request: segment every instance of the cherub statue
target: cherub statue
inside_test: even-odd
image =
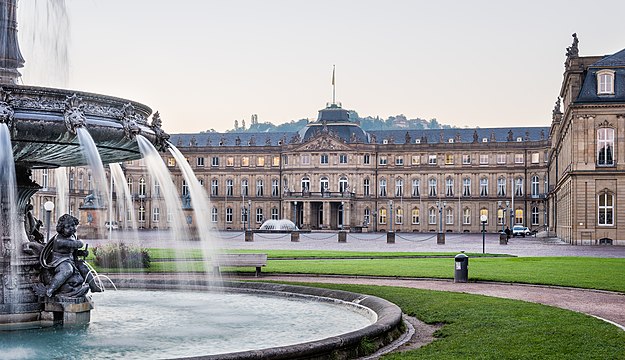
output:
[[[88,249],[80,250],[84,247],[84,243],[76,238],[75,234],[79,220],[69,214],[65,214],[59,218],[56,228],[57,233],[45,246],[40,255],[40,263],[43,268],[41,274],[43,284],[36,284],[33,288],[36,294],[40,296],[52,297],[56,295],[67,297],[79,297],[85,295],[89,290],[100,293],[103,289],[88,268],[83,258],[88,256]]]

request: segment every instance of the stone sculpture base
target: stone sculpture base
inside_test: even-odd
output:
[[[82,325],[90,323],[90,311],[94,308],[90,296],[84,296],[76,298],[67,298],[56,296],[56,297],[43,299],[44,309],[41,314],[41,320],[42,326],[62,325],[65,326]]]

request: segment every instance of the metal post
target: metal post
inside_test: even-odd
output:
[[[247,215],[248,219],[247,218],[248,222],[248,229],[251,230],[251,219],[248,218],[251,216],[251,200],[248,200],[248,217]]]
[[[485,254],[485,222],[482,222],[482,226],[483,248],[483,254]]]
[[[391,200],[389,201],[390,211],[390,232],[393,232],[393,201]]]
[[[48,201],[44,203],[44,208],[46,212],[46,224],[47,232],[46,239],[46,243],[49,241],[50,237],[50,231],[51,213],[53,210],[55,206],[53,202],[49,201]]]

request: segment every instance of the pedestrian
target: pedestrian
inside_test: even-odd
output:
[[[510,239],[511,231],[508,226],[507,228],[506,226],[505,232],[507,240],[509,240]]]

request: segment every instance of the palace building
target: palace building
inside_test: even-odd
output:
[[[519,223],[535,231],[546,231],[573,244],[592,243],[618,244],[625,241],[625,207],[618,208],[618,199],[625,198],[625,173],[625,147],[619,145],[625,137],[625,50],[610,56],[579,57],[576,40],[568,50],[560,98],[554,109],[551,127],[531,127],[365,131],[341,104],[334,102],[319,111],[318,118],[299,131],[286,133],[262,132],[173,134],[170,140],[184,155],[210,198],[211,210],[206,219],[216,230],[257,229],[267,219],[290,219],[301,229],[326,230],[429,232],[481,232],[481,215],[486,215],[485,230],[492,233]],[[122,164],[139,228],[170,228],[160,186],[148,174],[143,159]],[[92,191],[89,168],[65,168],[63,176],[53,176],[54,170],[34,170],[33,179],[44,187],[33,199],[36,215],[43,215],[43,203],[56,197],[57,178],[67,178],[67,211],[76,215],[85,210],[84,199]],[[190,191],[173,157],[168,153],[161,153],[184,203]],[[114,205],[108,216],[122,227],[129,227],[127,211],[121,206],[122,196],[113,193]],[[196,221],[188,216],[190,227]]]

